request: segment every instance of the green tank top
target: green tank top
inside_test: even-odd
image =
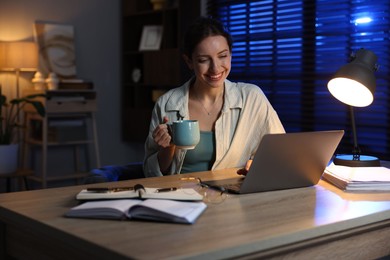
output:
[[[185,157],[182,168],[181,173],[185,173],[211,170],[211,168],[215,160],[215,136],[214,132],[200,131],[200,141],[198,145],[192,150],[188,150]]]

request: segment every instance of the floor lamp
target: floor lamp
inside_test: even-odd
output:
[[[15,74],[16,81],[15,82],[16,98],[21,98],[20,81],[20,72],[35,72],[38,64],[38,51],[35,42],[29,42],[0,42],[0,72],[10,72]],[[16,137],[17,135],[17,141],[20,145],[21,140],[20,131],[18,131]],[[20,114],[21,113],[17,113],[17,124],[21,124]],[[19,153],[21,150],[19,148]]]
[[[371,167],[380,166],[380,160],[375,157],[367,155],[361,155],[361,151],[357,140],[356,125],[354,115],[353,107],[365,107],[369,105],[373,102],[375,89],[376,89],[376,81],[374,73],[378,69],[378,65],[376,64],[377,56],[371,51],[365,49],[361,49],[351,56],[351,62],[338,70],[334,76],[328,83],[328,89],[333,96],[340,101],[348,105],[350,110],[351,123],[354,145],[351,155],[336,155],[333,161],[335,165],[340,165],[352,167]]]

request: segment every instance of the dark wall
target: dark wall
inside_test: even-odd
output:
[[[98,97],[98,105],[97,120],[101,159],[102,164],[124,164],[128,162],[142,160],[143,154],[143,144],[129,144],[121,141],[120,99],[120,0],[33,0],[0,0],[0,41],[33,40],[33,25],[36,20],[60,23],[73,25],[75,29],[75,39],[77,74],[79,78],[93,80]],[[0,74],[0,82],[5,90],[13,87],[14,82],[10,75],[4,75]],[[22,88],[30,87],[31,74],[24,74],[22,81]]]

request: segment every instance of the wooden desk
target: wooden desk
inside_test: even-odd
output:
[[[0,246],[1,260],[7,254],[18,259],[151,259],[177,259],[190,258],[194,259],[251,258],[267,258],[284,256],[302,259],[322,258],[327,259],[371,259],[390,254],[390,194],[346,194],[322,180],[317,186],[307,188],[242,195],[230,195],[222,204],[210,205],[194,225],[133,221],[74,219],[63,217],[64,213],[77,204],[74,198],[76,193],[83,187],[98,184],[12,193],[0,195],[0,212],[1,228]],[[124,186],[139,183],[149,186],[169,187],[179,180],[177,175],[166,177],[141,179],[107,184]],[[205,172],[194,174],[204,179],[219,179],[235,176],[235,169],[221,171]]]

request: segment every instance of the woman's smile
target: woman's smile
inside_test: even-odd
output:
[[[220,74],[216,74],[210,75],[211,74],[205,75],[212,81],[218,81],[222,78],[223,74],[224,73],[218,73]]]

